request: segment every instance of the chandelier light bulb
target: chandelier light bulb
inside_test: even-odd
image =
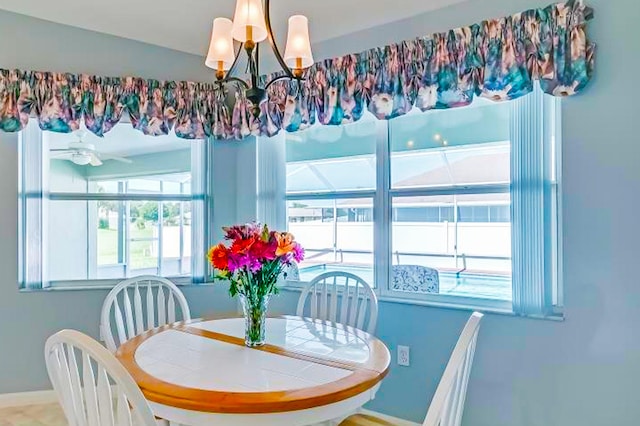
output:
[[[289,22],[287,42],[284,57],[285,62],[290,68],[299,70],[310,67],[314,62],[311,47],[308,25],[308,19],[302,15],[294,15],[289,18]]]
[[[237,0],[233,23],[232,36],[236,40],[244,43],[250,41],[257,43],[265,40],[268,36],[262,4],[262,0]]]
[[[226,18],[216,18],[213,23],[211,39],[208,52],[205,63],[207,67],[223,72],[230,69],[235,59],[235,54],[233,46],[232,29],[233,25],[232,21]]]

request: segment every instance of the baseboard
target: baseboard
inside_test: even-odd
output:
[[[57,402],[57,396],[53,390],[47,390],[43,391],[39,391],[15,393],[4,394],[0,394],[0,408],[20,406],[33,405],[49,404]]]
[[[391,416],[377,412],[369,410],[364,409],[360,411],[364,414],[367,414],[375,416],[387,421],[395,425],[400,426],[420,426],[420,424],[399,418]]]

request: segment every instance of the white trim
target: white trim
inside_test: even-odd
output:
[[[37,391],[14,393],[0,394],[0,408],[34,405],[40,405],[56,403],[58,400],[55,391],[51,390],[44,390],[42,391]]]
[[[420,424],[399,418],[391,416],[370,410],[363,409],[360,411],[364,414],[371,415],[379,418],[389,422],[397,426],[420,426]]]

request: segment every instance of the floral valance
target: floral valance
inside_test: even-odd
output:
[[[0,69],[0,130],[14,132],[23,128],[31,117],[37,117],[42,130],[69,132],[78,128],[82,119],[88,129],[97,135],[105,134],[127,113],[130,117],[133,127],[149,135],[164,135],[174,129],[178,137],[190,139],[211,136],[220,139],[240,139],[250,135],[274,135],[281,130],[296,131],[318,122],[327,126],[357,121],[367,109],[380,119],[388,119],[405,114],[414,107],[424,110],[450,108],[468,105],[476,95],[499,101],[513,99],[531,92],[536,79],[546,93],[556,96],[568,96],[580,92],[589,81],[593,70],[595,45],[588,40],[585,32],[586,22],[592,18],[592,10],[579,1],[569,1],[432,35],[316,63],[306,72],[306,80],[301,83],[281,81],[271,86],[259,120],[252,117],[249,103],[238,91],[231,96],[214,83],[160,81],[130,77],[118,78],[71,74]]]

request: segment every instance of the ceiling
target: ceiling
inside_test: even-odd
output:
[[[58,0],[54,1],[38,0],[0,0],[0,8],[54,22],[140,41],[198,55],[205,55],[213,18],[220,16],[232,18],[235,0],[111,0],[107,2],[100,0]],[[465,0],[347,0],[324,0],[320,1],[302,0],[277,0],[272,3],[272,19],[276,36],[282,43],[286,33],[287,17],[294,14],[303,14],[309,16],[312,41],[317,42],[337,37],[454,4]]]

